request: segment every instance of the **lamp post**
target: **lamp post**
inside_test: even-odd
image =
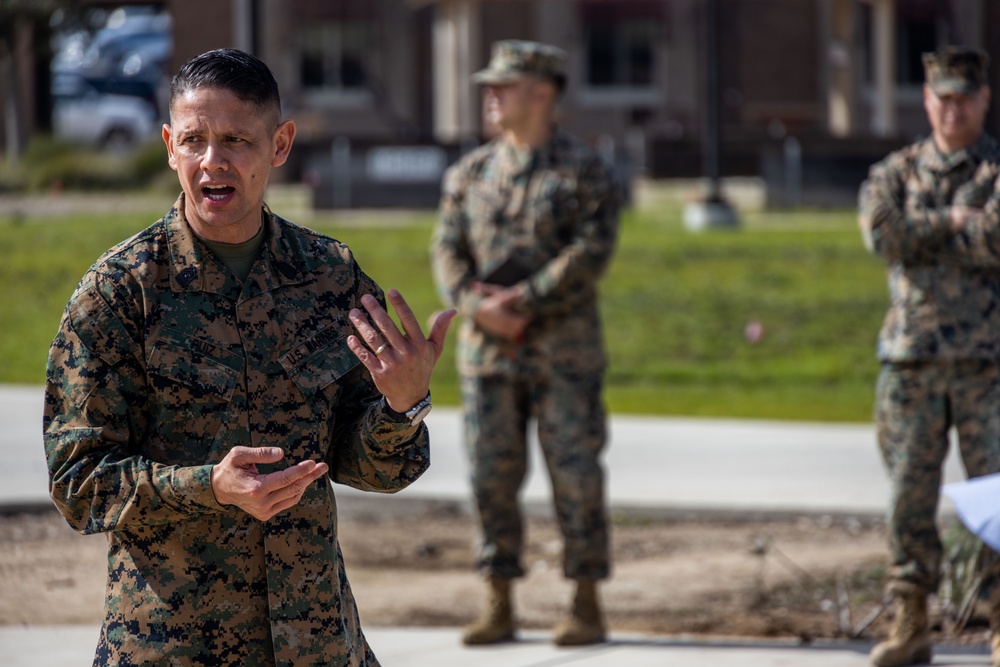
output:
[[[720,184],[720,152],[718,29],[718,0],[705,0],[704,22],[705,106],[703,133],[703,174],[708,180],[708,191],[703,200],[688,204],[684,211],[684,224],[691,232],[711,228],[735,228],[740,224],[736,212],[722,194]]]

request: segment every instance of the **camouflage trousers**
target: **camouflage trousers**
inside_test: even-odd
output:
[[[605,443],[605,413],[601,397],[602,383],[600,376],[570,377],[551,374],[544,379],[534,380],[504,376],[465,376],[461,382],[464,413],[464,437],[470,460],[471,478],[482,531],[482,547],[478,564],[485,574],[514,579],[524,574],[522,562],[523,527],[518,495],[527,471],[529,422],[533,418],[537,424],[538,438],[550,478],[556,515],[563,539],[563,571],[568,578],[594,580],[606,578],[609,573],[609,543],[604,494],[604,474],[599,458]]]
[[[970,360],[954,362],[883,363],[877,385],[875,415],[879,447],[891,480],[891,496],[889,512],[891,567],[889,574],[890,588],[916,587],[928,593],[936,592],[939,583],[943,549],[935,520],[939,499],[943,465],[949,446],[948,432],[953,426],[957,433],[959,450],[968,477],[975,477],[1000,471],[1000,366],[995,362]],[[996,572],[997,553],[985,546],[981,563],[987,572]],[[995,577],[984,583],[982,594],[988,597],[994,589]]]

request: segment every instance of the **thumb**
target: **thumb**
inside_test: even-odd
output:
[[[511,288],[505,288],[501,295],[501,303],[506,307],[520,299],[521,295],[517,289]]]
[[[434,346],[436,353],[436,357],[440,357],[441,353],[443,352],[445,339],[450,325],[457,313],[457,309],[451,308],[438,314],[434,321],[428,336],[428,341]]]
[[[234,464],[239,465],[249,465],[259,463],[273,463],[278,461],[282,458],[284,454],[281,448],[275,447],[252,447],[237,446],[232,449],[230,453]]]

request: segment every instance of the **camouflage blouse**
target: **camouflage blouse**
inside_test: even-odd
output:
[[[899,150],[873,166],[860,191],[860,226],[866,247],[887,262],[890,305],[879,337],[878,356],[884,361],[1000,359],[1000,199],[997,181],[1000,170],[1000,143],[985,134],[969,148],[947,155],[940,153],[931,138]],[[957,234],[950,229],[950,207],[958,205],[980,208],[984,211]]]
[[[531,372],[542,365],[586,373],[602,372],[606,363],[598,306],[597,285],[612,257],[619,229],[620,190],[610,168],[587,145],[557,130],[548,144],[528,153],[519,153],[500,137],[468,154],[445,174],[439,220],[432,242],[433,266],[441,298],[465,317],[460,331],[459,368],[465,374]],[[511,260],[525,271],[515,282],[522,295],[517,306],[533,318],[520,345],[501,340],[477,328],[472,320],[480,299],[469,287],[470,281],[482,279]]]
[[[261,470],[268,473],[307,458],[329,462],[332,481],[364,490],[394,492],[413,482],[430,465],[427,427],[396,424],[382,414],[377,388],[345,342],[352,328],[346,316],[366,292],[384,300],[379,287],[361,271],[346,246],[263,211],[267,237],[249,278],[241,285],[193,234],[184,218],[183,196],[162,220],[107,252],[86,274],[67,307],[50,351],[45,402],[44,435],[52,498],[71,526],[83,533],[106,532],[109,542],[106,610],[95,665],[378,665],[362,633],[337,538],[335,501],[330,483],[313,483],[296,506],[263,523],[233,506],[220,507],[211,490],[211,469],[234,445],[282,447],[286,458]]]

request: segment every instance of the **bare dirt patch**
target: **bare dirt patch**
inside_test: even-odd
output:
[[[886,557],[884,526],[879,522],[810,517],[750,521],[662,520],[618,516],[612,529],[614,576],[600,588],[611,632],[629,632],[799,638],[803,640],[848,638],[876,639],[886,631],[892,611],[880,613]],[[476,530],[471,516],[455,507],[436,506],[402,516],[383,516],[370,512],[341,512],[340,535],[351,582],[366,626],[461,626],[475,618],[483,601],[483,582],[473,570]],[[106,541],[102,536],[77,536],[54,511],[0,517],[0,624],[64,624],[99,623],[102,617]],[[520,626],[533,629],[551,629],[564,613],[572,591],[561,572],[561,541],[553,521],[535,516],[528,521],[526,565],[530,572],[515,588]],[[985,642],[986,624],[978,610],[960,631],[939,602],[937,612],[936,640],[979,645]]]

